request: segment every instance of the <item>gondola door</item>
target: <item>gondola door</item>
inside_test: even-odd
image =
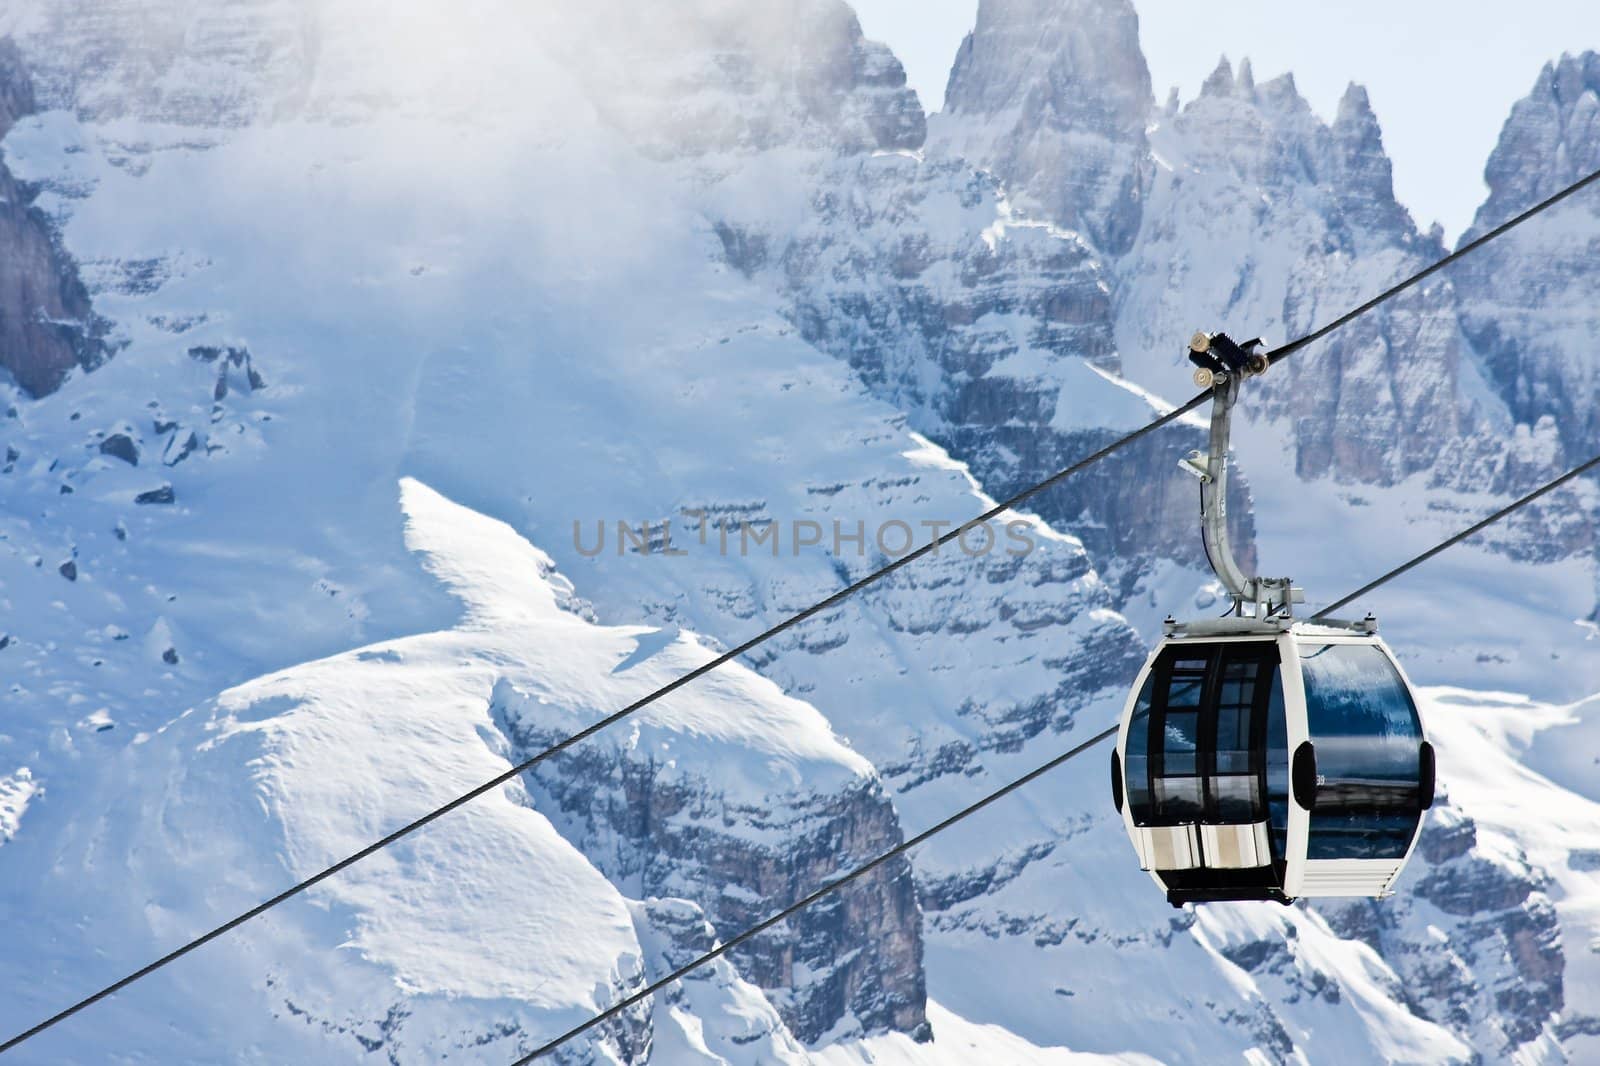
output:
[[[1277,681],[1277,641],[1255,640],[1172,641],[1156,656],[1131,712],[1126,745],[1127,792],[1134,837],[1144,868],[1157,871],[1169,889],[1204,893],[1261,890],[1281,883],[1281,849],[1275,864],[1273,846],[1282,836],[1273,834],[1268,789],[1269,732],[1282,744],[1283,693]],[[1207,873],[1203,871],[1250,871],[1251,875]],[[1275,713],[1278,730],[1268,730]]]
[[[1275,643],[1254,641],[1217,645],[1209,672],[1214,686],[1205,702],[1201,725],[1201,759],[1205,796],[1200,836],[1204,865],[1215,868],[1242,869],[1269,866],[1272,862],[1266,786],[1268,715],[1277,657]]]

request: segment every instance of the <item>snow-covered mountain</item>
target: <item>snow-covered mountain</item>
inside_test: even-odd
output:
[[[526,722],[572,729],[592,708],[634,698],[709,656],[689,635],[593,624],[547,557],[506,528],[408,480],[401,488],[408,543],[464,607],[457,625],[278,671],[220,695],[108,758],[82,805],[37,813],[48,833],[18,835],[12,861],[36,863],[27,912],[65,927],[34,942],[61,955],[6,960],[15,984],[26,966],[57,975],[44,983],[56,994],[113,958],[118,965],[226,909],[242,909],[290,875],[305,875],[503,769]],[[171,1045],[172,1013],[117,1004],[119,1039],[168,1059],[214,1060],[221,1054],[330,1061],[379,1054],[392,1062],[431,1062],[466,1053],[512,1059],[527,1042],[550,1038],[707,938],[705,915],[685,899],[627,899],[515,787],[496,794],[317,898],[284,910],[137,998],[173,1005],[184,1018]],[[783,854],[803,836],[825,798],[888,811],[868,763],[836,739],[819,713],[745,670],[734,669],[695,694],[659,703],[610,747],[614,758],[648,768],[659,789],[694,789],[698,809],[674,813],[675,831]],[[670,1012],[625,1014],[607,1034],[623,1052],[651,1043],[717,1052],[722,1061],[802,1062],[805,1056],[763,996],[723,966],[690,989]],[[67,1033],[37,1061],[96,1061],[107,1053],[99,1026]],[[903,866],[864,899],[891,900],[911,893]],[[708,765],[719,769],[713,788],[695,774]]]
[[[843,2],[394,6],[359,0],[25,0],[2,13],[0,299],[10,391],[0,531],[0,898],[17,931],[0,955],[0,1028],[12,1032],[829,593],[1191,394],[1180,345],[1198,325],[1293,336],[1442,252],[1394,200],[1375,115],[1358,89],[1327,124],[1293,90],[1224,65],[1196,101],[1155,108],[1132,7],[1121,0],[986,1],[931,119]],[[1159,617],[1214,608],[1175,457],[1200,442],[1193,420],[1042,498],[984,548],[949,546],[694,686],[12,1053],[24,1061],[509,1061],[610,1001],[1111,722]],[[1428,682],[1446,789],[1399,899],[1371,906],[1170,910],[1133,865],[1092,754],[572,1046],[571,1062],[1363,1061],[1580,1061],[1600,1048],[1600,827],[1585,749],[1600,670],[1593,651],[1595,489],[1586,485],[1377,601],[1413,672]],[[1495,305],[1454,274],[1265,377],[1240,441],[1239,531],[1326,601],[1595,445],[1550,398],[1592,383],[1577,327],[1532,316],[1503,350],[1484,338]],[[1565,180],[1597,98],[1586,58],[1554,67],[1513,117],[1492,173],[1484,226]],[[1527,292],[1581,291],[1584,252],[1566,226],[1505,261]]]
[[[1153,104],[1151,78],[1139,43],[1139,20],[1131,4],[1118,0],[1005,0],[980,4],[975,25],[955,57],[943,106],[933,131],[935,148],[985,167],[1002,179],[1009,196],[1023,209],[1083,235],[1099,251],[1114,258],[1127,252],[1141,227],[1152,162],[1146,132]]]
[[[30,191],[22,186],[0,158],[0,244],[6,251],[0,262],[0,365],[28,394],[39,395],[54,391],[73,368],[94,369],[111,353],[105,335],[111,325],[92,311],[88,294],[71,259],[53,238],[47,217],[32,208]],[[14,40],[0,40],[0,138],[22,117],[37,110],[32,80]]]
[[[1463,328],[1485,363],[1490,381],[1519,422],[1543,426],[1561,441],[1563,457],[1575,463],[1590,456],[1600,430],[1595,402],[1600,380],[1590,349],[1595,332],[1595,282],[1591,270],[1600,233],[1600,208],[1591,196],[1581,196],[1549,211],[1464,263],[1456,278],[1463,298]],[[1484,174],[1491,192],[1462,241],[1470,240],[1600,167],[1600,55],[1587,53],[1546,65],[1529,96],[1515,106]]]

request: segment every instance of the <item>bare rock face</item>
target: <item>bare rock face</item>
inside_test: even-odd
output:
[[[1452,276],[1460,298],[1460,327],[1476,351],[1489,384],[1518,424],[1504,483],[1526,489],[1600,451],[1600,364],[1594,341],[1600,334],[1600,191],[1591,186],[1462,259]],[[1514,106],[1484,172],[1490,195],[1461,239],[1467,243],[1600,167],[1600,54],[1590,51],[1545,65],[1529,95]],[[1594,511],[1591,494],[1564,490],[1529,515],[1536,522],[1519,541],[1532,546],[1520,554],[1536,558],[1558,558],[1583,550],[1600,553],[1600,516]]]
[[[1044,479],[1150,419],[1155,409],[1111,377],[1120,367],[1112,335],[1112,299],[1106,273],[1087,244],[1070,232],[1009,216],[996,182],[961,159],[855,156],[830,162],[816,171],[803,222],[792,230],[762,230],[760,220],[719,219],[718,230],[730,263],[776,287],[790,303],[790,316],[806,340],[848,362],[874,393],[910,414],[913,427],[968,464],[993,496],[1001,499]],[[1149,559],[1165,556],[1200,567],[1193,485],[1176,467],[1173,457],[1204,442],[1194,429],[1178,428],[1118,455],[1030,501],[1027,508],[1080,536],[1097,570],[1136,578]],[[1238,539],[1248,550],[1252,536],[1247,484],[1235,485]]]
[[[1120,368],[1114,336],[1114,282],[1091,242],[1043,205],[1015,206],[1019,191],[1002,185],[998,142],[962,139],[952,118],[934,117],[933,135],[921,155],[867,153],[860,139],[842,139],[824,153],[726,169],[711,157],[704,206],[732,267],[780,292],[802,337],[852,366],[872,392],[909,415],[911,425],[966,463],[998,499],[1034,484],[1151,418],[1152,404],[1114,379]],[[1205,566],[1195,535],[1195,493],[1172,459],[1203,442],[1197,432],[1179,427],[1029,501],[1029,509],[1081,536],[1094,564],[1125,593],[1158,558]],[[952,93],[970,101],[968,132],[995,128],[979,109],[1005,109],[1008,92],[1038,99],[1043,91],[1018,82],[1014,60],[985,44],[1003,19],[1022,15],[990,6],[952,77]],[[1090,111],[1106,120],[1106,138],[1133,137],[1117,151],[1143,157],[1149,77]],[[1037,46],[1066,49],[1053,71],[1101,50],[1106,27],[1061,18],[1060,34]],[[1129,218],[1093,227],[1104,235],[1138,228],[1138,176],[1123,175]],[[1252,531],[1247,482],[1235,484],[1238,542],[1250,553]],[[1084,74],[1054,85],[1061,108],[1081,98],[1077,89],[1097,79]],[[1116,22],[1113,37],[1138,57],[1136,24]],[[1085,192],[1081,222],[1106,205],[1100,192]],[[1050,111],[1052,127],[1062,135],[1082,114]],[[808,123],[790,120],[790,146],[804,143]],[[787,167],[775,187],[768,165]],[[1051,188],[1070,180],[1050,170]]]
[[[42,396],[54,391],[73,368],[94,369],[112,354],[106,338],[110,325],[96,315],[72,259],[60,248],[47,218],[32,206],[34,193],[15,179],[0,154],[0,364],[31,396]],[[0,41],[0,140],[18,119],[36,110],[34,88],[16,44],[8,38]]]
[[[1394,196],[1392,166],[1382,140],[1382,132],[1365,88],[1352,82],[1339,103],[1336,116],[1328,131],[1330,146],[1326,161],[1326,183],[1337,204],[1336,214],[1352,232],[1398,236],[1402,243],[1424,242],[1426,238],[1416,232],[1413,220]]]
[[[1246,61],[1237,72],[1224,60],[1190,104],[1163,115],[1150,137],[1162,161],[1138,240],[1119,268],[1118,341],[1131,377],[1152,388],[1182,367],[1182,353],[1169,340],[1186,329],[1224,327],[1242,336],[1263,335],[1272,345],[1303,336],[1443,254],[1434,238],[1420,234],[1393,194],[1390,166],[1365,91],[1350,87],[1331,126],[1316,117],[1288,75],[1257,85]],[[1456,330],[1454,296],[1442,282],[1407,294],[1300,353],[1262,380],[1245,416],[1285,420],[1292,425],[1296,472],[1303,478],[1329,477],[1370,484],[1390,484],[1436,464],[1445,448],[1471,433],[1471,413],[1461,399],[1464,350]]]
[[[1021,209],[1084,235],[1099,252],[1115,257],[1129,250],[1140,225],[1143,201],[1152,168],[1144,133],[1153,105],[1150,76],[1139,43],[1137,15],[1130,0],[982,0],[974,30],[963,41],[952,68],[943,112],[934,120],[934,142],[998,174]]]
[[[1404,981],[1399,991],[1411,1010],[1467,1037],[1471,1046],[1509,1058],[1546,1035],[1548,1025],[1563,1011],[1565,965],[1559,916],[1547,891],[1550,879],[1498,839],[1480,840],[1480,827],[1466,814],[1446,804],[1432,811],[1401,889],[1391,901],[1317,905],[1339,935],[1364,941],[1380,953]]]
[[[642,898],[672,897],[696,901],[721,937],[732,936],[902,840],[898,817],[875,779],[834,794],[793,793],[758,808],[730,801],[710,779],[693,779],[643,752],[600,741],[559,755],[527,775],[537,804],[611,881]],[[790,1030],[802,1041],[813,1042],[843,1026],[866,1032],[893,1030],[927,1036],[920,913],[909,863],[902,858],[885,865],[732,953],[741,974],[764,990]],[[501,692],[493,713],[522,759],[562,738],[537,732],[515,703],[515,693]]]
[[[568,58],[602,119],[654,159],[678,163],[730,266],[777,292],[803,338],[849,364],[874,394],[908,413],[911,426],[961,459],[997,498],[1033,484],[1149,419],[1157,404],[1116,380],[1113,286],[1091,239],[1057,224],[1055,209],[1017,206],[1017,192],[1001,185],[995,145],[973,142],[985,155],[965,159],[958,138],[942,135],[924,145],[924,114],[897,61],[883,46],[863,39],[857,20],[839,0],[804,0],[757,6],[721,0],[696,0],[673,9],[570,5],[551,14],[573,39],[604,42]],[[1202,442],[1193,428],[1179,428],[1029,502],[1029,509],[1082,535],[1094,565],[1131,588],[1159,557],[1202,569],[1193,492],[1172,459]],[[1074,71],[1073,63],[1112,47],[1101,74],[1131,56],[1143,71],[1131,9],[1121,2],[1100,6],[1128,15],[1108,29],[1096,4],[1081,5],[1041,47],[1060,51],[1054,95],[1040,104],[1070,163],[1082,139],[1073,107],[1086,107],[1104,123],[1109,155],[1100,178],[1085,171],[1081,222],[1097,216],[1109,196],[1122,221],[1094,229],[1115,245],[1136,229],[1143,178],[1123,164],[1148,154],[1142,136],[1150,105],[1147,74],[1084,94],[1097,77]],[[1005,54],[986,45],[963,60],[972,107],[1000,107],[1019,79],[1003,71],[996,85],[980,85]],[[1237,538],[1248,553],[1252,537],[1246,482],[1236,485]],[[996,26],[1025,12],[996,10],[984,16]],[[972,130],[992,124],[973,110]]]
[[[138,466],[139,448],[133,438],[126,432],[116,432],[99,441],[98,449],[101,454],[119,459],[132,466]]]
[[[163,484],[155,488],[141,492],[135,497],[134,502],[140,505],[169,505],[174,503],[176,499],[175,491],[170,484]]]
[[[804,1063],[810,1060],[769,1004],[740,1003],[740,1010],[718,1010],[713,998],[736,999],[748,986],[724,957],[658,992],[655,1002],[672,1005],[675,1022],[696,1029],[705,1044],[732,1062],[740,1053],[762,1063]],[[644,952],[647,977],[655,980],[688,964],[718,943],[717,933],[698,906],[684,899],[654,899],[630,904]],[[624,1043],[628,1035],[614,1027],[608,1034],[628,1061],[646,1063],[659,1056],[663,1012],[652,1011],[652,1026],[645,1039]]]
[[[1466,257],[1455,271],[1463,329],[1481,356],[1491,381],[1517,420],[1530,425],[1552,417],[1564,460],[1570,463],[1593,456],[1600,438],[1600,363],[1595,344],[1600,326],[1600,194],[1593,186]],[[1600,167],[1600,54],[1588,52],[1545,65],[1530,95],[1515,105],[1484,172],[1491,193],[1461,241],[1469,241]]]

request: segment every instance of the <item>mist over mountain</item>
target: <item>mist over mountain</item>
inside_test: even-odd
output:
[[[0,1027],[15,1032],[861,577],[1192,396],[1184,342],[1202,327],[1282,344],[1446,253],[1396,201],[1379,122],[1359,85],[1325,122],[1286,76],[1257,84],[1248,61],[1222,61],[1195,100],[1156,102],[1128,0],[983,0],[934,115],[842,1],[430,5],[347,0],[21,0],[0,15],[0,585],[0,894],[9,922]],[[510,1062],[704,950],[1112,723],[1164,617],[1221,612],[1198,540],[1195,489],[1175,462],[1205,435],[1192,416],[1002,517],[982,551],[964,538],[17,1050],[17,1061]],[[1584,479],[1365,601],[1419,684],[1442,783],[1418,850],[1392,900],[1170,908],[1136,867],[1093,752],[573,1043],[555,1061],[582,1063],[1582,1062],[1600,1055],[1600,798],[1595,768],[1600,487]],[[1243,557],[1327,603],[1596,451],[1598,200],[1583,194],[1253,381],[1239,412],[1232,517]],[[1600,56],[1552,62],[1509,116],[1471,238],[1600,165]]]

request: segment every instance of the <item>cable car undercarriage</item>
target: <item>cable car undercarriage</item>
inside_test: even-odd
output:
[[[1113,798],[1141,862],[1174,905],[1230,900],[1273,900],[1286,904],[1301,896],[1387,896],[1413,848],[1434,790],[1434,761],[1409,684],[1371,616],[1357,622],[1295,620],[1292,607],[1305,599],[1292,580],[1246,576],[1232,554],[1227,527],[1227,460],[1231,415],[1242,381],[1269,368],[1255,345],[1201,332],[1189,344],[1197,384],[1213,389],[1208,453],[1185,456],[1180,465],[1201,479],[1201,535],[1208,561],[1234,603],[1223,618],[1166,623],[1164,637],[1149,657],[1125,706],[1112,763]]]

